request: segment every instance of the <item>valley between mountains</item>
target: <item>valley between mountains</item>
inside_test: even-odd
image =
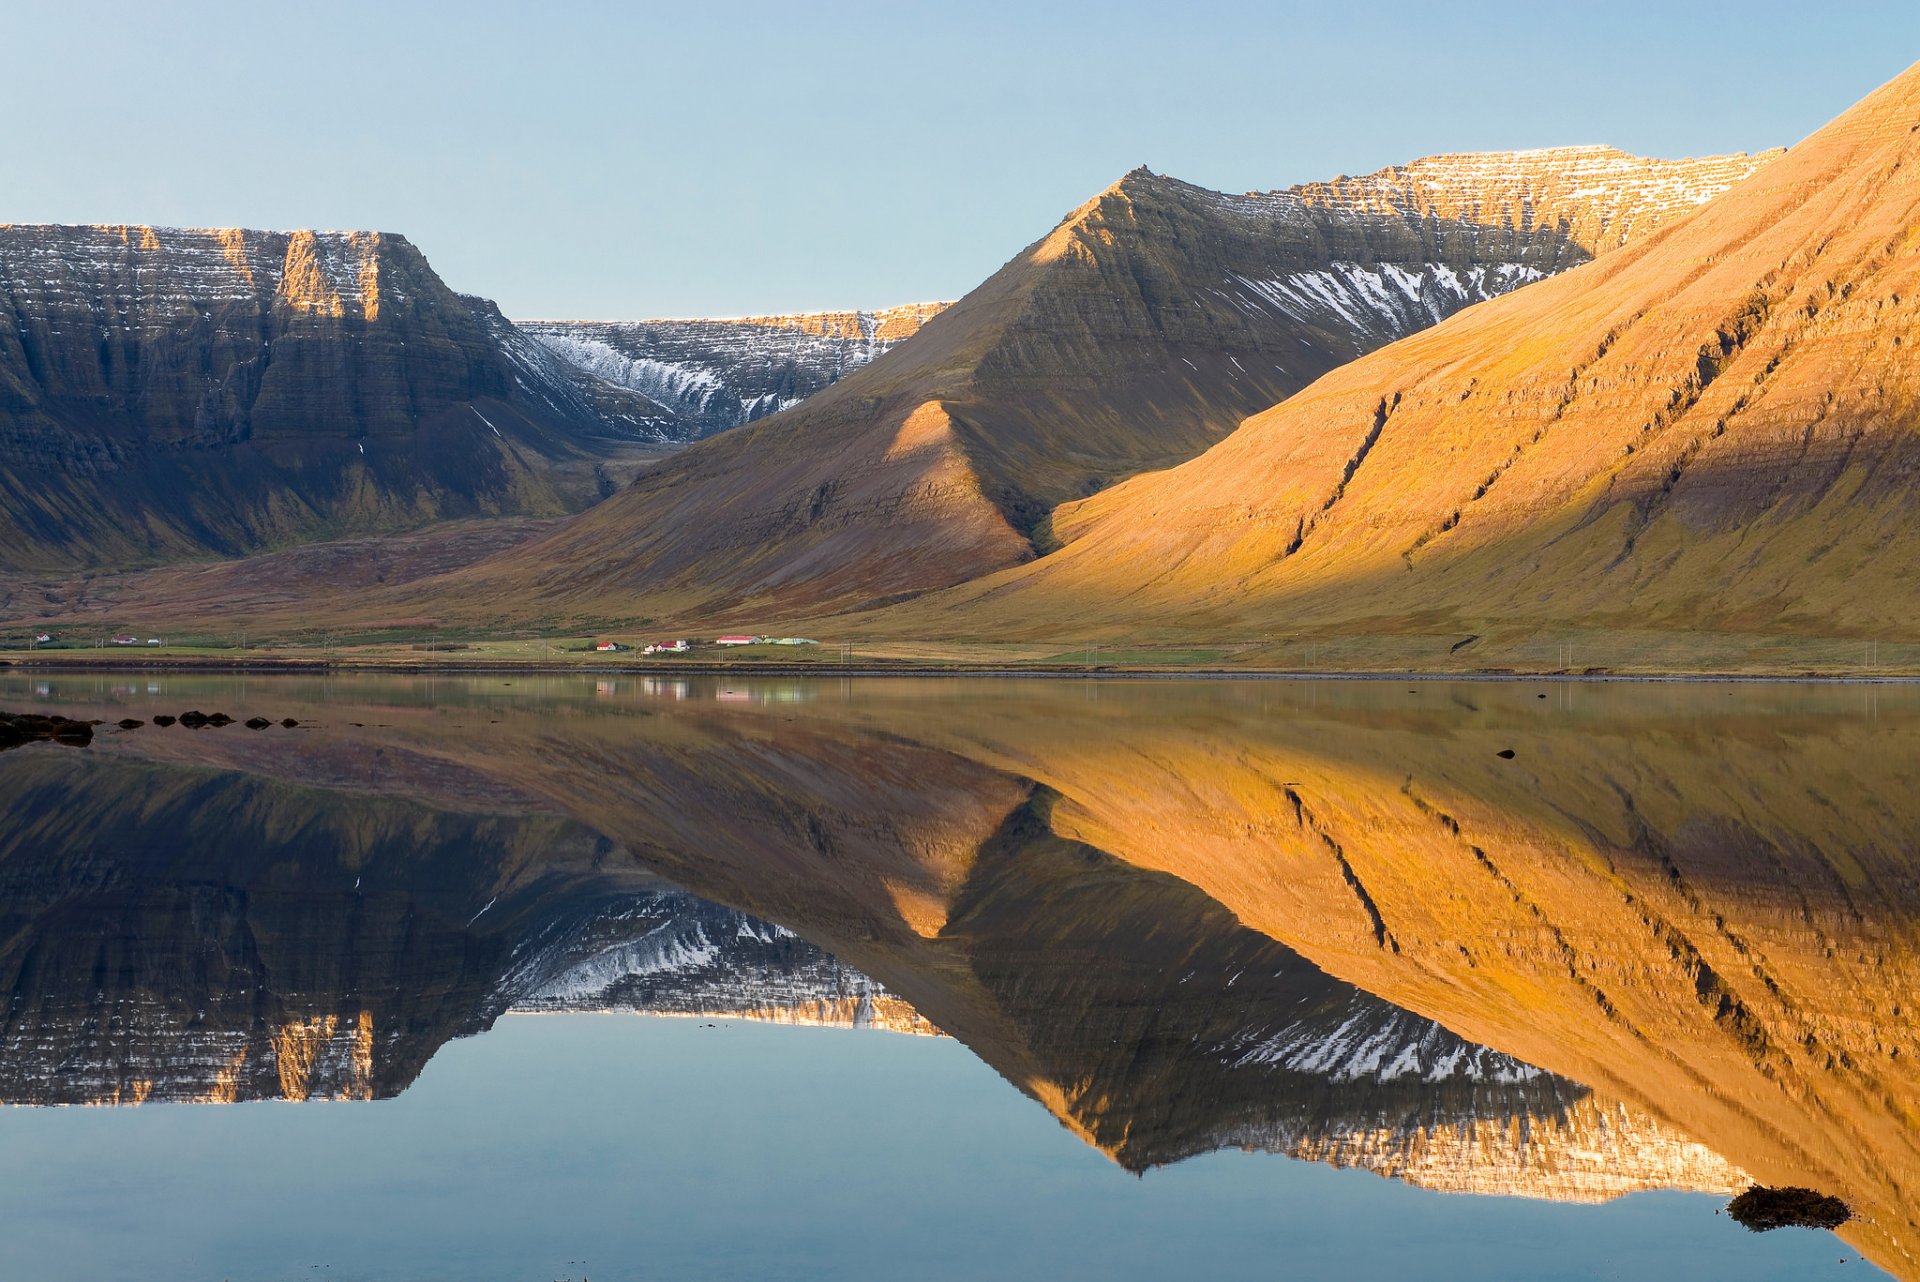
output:
[[[1279,191],[1225,195],[1139,168],[1084,204],[957,303],[726,321],[509,321],[484,301],[451,292],[399,236],[25,227],[0,228],[0,266],[14,323],[0,338],[0,479],[7,512],[0,611],[10,629],[126,625],[180,631],[212,609],[232,628],[294,644],[319,626],[493,636],[625,630],[805,632],[899,648],[917,641],[1170,647],[1231,643],[1236,662],[1270,667],[1366,637],[1373,666],[1487,666],[1560,637],[1638,637],[1659,669],[1697,633],[1746,657],[1827,644],[1848,655],[1917,624],[1913,330],[1920,70],[1907,72],[1786,152],[1662,162],[1595,146],[1443,157]]]

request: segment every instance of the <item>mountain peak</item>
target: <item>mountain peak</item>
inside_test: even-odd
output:
[[[1911,236],[1920,192],[1920,68],[1914,68],[1778,157],[1657,162],[1582,151],[1625,180],[1589,223],[1553,212],[1585,182],[1580,166],[1495,182],[1492,196],[1537,229],[1581,235],[1605,256],[1584,271],[1495,300],[1350,364],[1247,422],[1213,449],[1176,469],[1135,479],[1055,515],[1065,548],[995,587],[993,617],[968,620],[979,629],[1045,601],[1048,626],[1061,627],[1064,601],[1137,630],[1150,622],[1238,635],[1282,625],[1395,632],[1417,614],[1431,628],[1491,636],[1583,627],[1768,633],[1785,627],[1832,636],[1904,631],[1920,622],[1920,596],[1906,572],[1916,545],[1911,479],[1920,465],[1909,410],[1920,390],[1911,299],[1920,295],[1920,261]],[[1466,160],[1483,173],[1489,157],[1439,158],[1314,187],[1305,196],[1344,210],[1439,219],[1464,207],[1443,183]],[[1645,235],[1645,214],[1667,220],[1658,235]]]
[[[471,572],[469,596],[489,596],[487,581],[538,582],[559,601],[657,600],[684,617],[744,622],[770,609],[863,608],[1024,562],[1072,537],[1073,503],[1129,475],[1174,467],[1220,441],[1236,424],[1344,363],[1481,301],[1589,260],[1597,250],[1649,233],[1763,163],[1742,160],[1706,178],[1650,160],[1556,186],[1529,173],[1510,181],[1511,162],[1357,186],[1348,199],[1332,183],[1233,197],[1137,167],[1087,202],[909,341],[792,409],[692,446],[564,531]]]

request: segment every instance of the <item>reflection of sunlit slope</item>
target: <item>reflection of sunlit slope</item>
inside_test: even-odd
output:
[[[1096,1135],[1069,1076],[1036,1061],[1017,1007],[955,950],[982,848],[1036,784],[1057,798],[1044,811],[1053,834],[1191,884],[1242,922],[1340,977],[1476,1041],[1584,1083],[1702,1141],[1764,1182],[1818,1185],[1848,1197],[1864,1217],[1845,1232],[1884,1263],[1911,1274],[1920,1134],[1910,1110],[1920,1095],[1904,1014],[1916,998],[1917,815],[1903,768],[1920,750],[1910,716],[1865,722],[1808,693],[1591,689],[1558,692],[1566,710],[1522,687],[1274,686],[1214,692],[1134,685],[1090,702],[1086,687],[1030,686],[1003,697],[897,698],[876,687],[790,722],[785,711],[679,706],[614,731],[573,727],[534,753],[488,764],[655,858],[676,881],[797,926],[886,983],[1031,1089],[1042,1080],[1065,1092],[1061,1110]],[[604,733],[584,762],[539,766]],[[914,843],[883,831],[918,813]]]
[[[1920,757],[1920,727],[1908,716],[1872,720],[1790,703],[1807,695],[1729,697],[1723,689],[1664,694],[1580,689],[1575,697],[1592,710],[1554,716],[1522,686],[1412,691],[1383,685],[1360,691],[1259,691],[1271,705],[1187,704],[1143,692],[1066,712],[1033,698],[975,717],[956,705],[942,737],[963,752],[1039,779],[1062,797],[1052,814],[1056,831],[1199,886],[1249,925],[1298,949],[1331,972],[1459,1032],[1633,1102],[1704,1140],[1765,1182],[1819,1185],[1847,1196],[1865,1216],[1847,1235],[1910,1274],[1920,1164],[1920,1076],[1906,1013],[1920,996],[1916,932],[1920,830],[1907,764]]]
[[[1122,1164],[1136,1169],[1231,1145],[1291,1153],[1445,1188],[1592,1201],[1647,1187],[1735,1188],[1741,1175],[1705,1148],[1625,1107],[1595,1099],[1582,1087],[1470,1042],[1321,972],[1290,949],[1236,922],[1222,907],[1181,880],[1146,872],[1055,833],[1049,822],[1055,796],[1043,789],[984,845],[938,942],[977,979],[1015,1041],[989,1042],[952,1014],[948,1024],[974,1048]]]
[[[457,761],[593,824],[679,883],[794,927],[886,985],[1125,1165],[1138,1169],[1230,1144],[1289,1151],[1443,1187],[1590,1199],[1644,1187],[1729,1188],[1739,1177],[1725,1162],[1650,1118],[1461,1038],[1325,975],[1293,951],[1244,926],[1184,880],[1149,873],[1053,833],[1060,798],[1023,778],[911,740],[912,707],[878,703],[873,727],[770,709],[737,714],[689,705],[672,715],[604,716],[571,709],[550,718],[488,717],[484,733],[453,705],[429,715],[327,712],[400,724],[312,739],[275,763],[271,740],[137,736],[118,741],[135,751],[240,752],[254,768],[309,769],[338,749],[373,754],[407,773],[389,780],[410,787],[455,787]],[[979,709],[990,725],[1004,706]]]

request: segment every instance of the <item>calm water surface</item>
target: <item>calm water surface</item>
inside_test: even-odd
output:
[[[0,708],[104,719],[89,748],[37,743],[0,754],[0,1101],[0,1227],[10,1279],[1400,1278],[1920,1278],[1920,1055],[1908,1011],[1919,997],[1920,699],[1910,688],[1413,683],[974,681],[737,682],[662,678],[231,678],[3,675]],[[1857,1217],[1839,1231],[1747,1232],[1719,1210],[1750,1184],[1809,1186],[1846,1199]],[[158,728],[151,718],[191,710],[298,720],[297,728]]]

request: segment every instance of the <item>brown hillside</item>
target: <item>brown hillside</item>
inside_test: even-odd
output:
[[[1758,174],[1678,224],[1551,282],[1484,306],[1337,371],[1183,467],[1117,487],[1062,514],[1055,526],[1072,544],[1040,565],[950,594],[939,617],[981,627],[1032,627],[1039,618],[1218,634],[1302,627],[1370,631],[1457,627],[1472,631],[1562,623],[1845,633],[1911,625],[1920,615],[1911,566],[1920,547],[1913,488],[1920,466],[1914,350],[1920,284],[1920,68],[1897,78]],[[925,613],[898,626],[929,627]]]
[[[1343,363],[1478,301],[1586,260],[1598,248],[1676,217],[1761,165],[1767,157],[1646,162],[1598,147],[1437,159],[1400,170],[1288,191],[1230,197],[1136,169],[899,347],[791,411],[692,448],[641,477],[631,489],[545,542],[522,548],[463,577],[453,595],[466,599],[522,598],[529,585],[541,601],[593,612],[739,614],[797,607],[839,609],[873,605],[1017,564],[1054,545],[1050,511],[1137,471],[1173,466],[1217,442],[1239,421]]]

